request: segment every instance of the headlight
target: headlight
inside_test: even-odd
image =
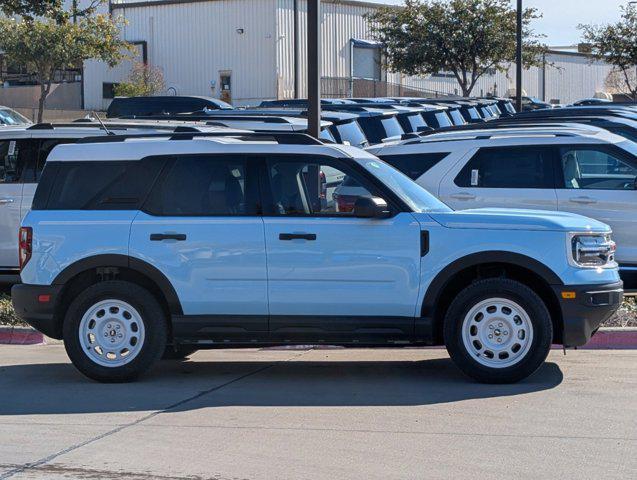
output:
[[[611,234],[572,234],[570,243],[572,260],[575,265],[581,267],[605,267],[614,264],[614,258],[616,247],[615,243],[611,238]]]

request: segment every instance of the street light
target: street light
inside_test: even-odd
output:
[[[516,39],[517,43],[516,48],[516,109],[518,112],[522,111],[522,12],[522,0],[517,0],[517,15]]]

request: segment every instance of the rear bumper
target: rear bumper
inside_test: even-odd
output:
[[[62,286],[17,284],[12,287],[11,291],[12,303],[17,314],[26,322],[42,333],[50,337],[58,339],[62,339],[62,326],[55,316],[55,306]]]
[[[554,289],[561,308],[563,324],[563,344],[567,347],[581,346],[587,343],[602,323],[614,314],[623,301],[623,281],[615,283],[598,285],[555,286]],[[563,298],[563,292],[574,292],[574,298]]]

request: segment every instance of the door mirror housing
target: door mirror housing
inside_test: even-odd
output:
[[[391,216],[391,212],[386,201],[379,197],[359,197],[355,203],[353,212],[355,217],[362,218],[387,218]]]

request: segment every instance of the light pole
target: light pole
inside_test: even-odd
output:
[[[316,138],[319,138],[320,130],[321,105],[320,96],[321,73],[320,69],[321,49],[321,14],[320,10],[321,4],[320,0],[307,0],[308,8],[307,16],[308,48],[308,133]]]
[[[517,0],[517,7],[516,18],[517,22],[516,33],[516,110],[521,113],[522,109],[522,13],[522,0]]]

